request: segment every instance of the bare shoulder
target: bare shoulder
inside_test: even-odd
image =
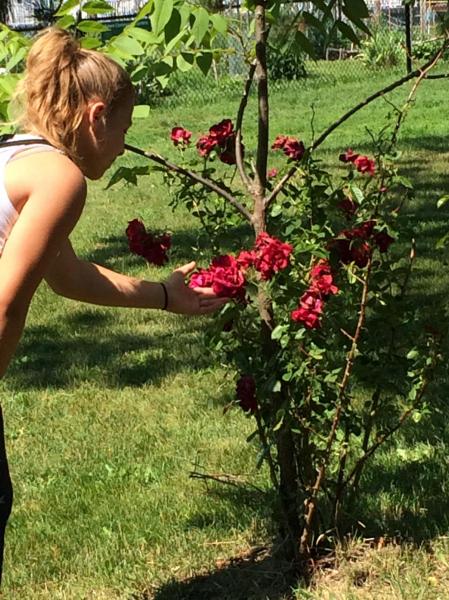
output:
[[[61,204],[76,205],[84,204],[86,193],[86,182],[83,174],[76,164],[66,156],[58,152],[50,151],[43,151],[19,157],[9,162],[5,170],[5,185],[9,198],[19,212],[30,197],[46,198],[49,203],[53,198]]]

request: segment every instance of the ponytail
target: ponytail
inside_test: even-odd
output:
[[[118,104],[132,94],[132,84],[126,71],[114,61],[100,52],[81,48],[78,41],[68,32],[55,26],[39,34],[28,55],[26,73],[19,87],[18,93],[23,105],[22,114],[19,120],[24,130],[39,134],[56,147],[64,151],[72,158],[76,158],[77,133],[86,107],[90,99],[97,98],[105,103],[110,113]]]

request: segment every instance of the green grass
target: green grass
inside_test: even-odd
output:
[[[252,432],[252,423],[236,411],[222,411],[233,398],[233,383],[222,366],[212,366],[202,336],[206,321],[155,312],[98,308],[55,297],[43,284],[34,299],[20,349],[0,389],[5,416],[10,464],[16,492],[14,509],[7,535],[6,569],[3,594],[5,599],[155,599],[162,600],[214,598],[272,600],[287,597],[289,587],[268,555],[245,561],[242,569],[225,562],[219,572],[202,578],[219,561],[271,541],[270,508],[272,502],[266,470],[256,471],[257,448],[244,440]],[[373,461],[360,500],[368,535],[401,533],[413,545],[368,549],[362,544],[339,550],[334,571],[324,570],[309,591],[297,591],[297,598],[446,598],[449,548],[442,538],[449,530],[448,474],[447,451],[449,440],[444,404],[448,385],[443,373],[431,392],[436,409],[418,425],[409,428]],[[417,303],[426,303],[435,322],[447,317],[447,251],[435,251],[433,243],[447,231],[447,212],[435,210],[436,198],[449,191],[447,82],[425,81],[400,137],[402,171],[414,179],[418,200],[407,209],[407,218],[418,242],[418,262],[412,290]],[[86,209],[72,238],[79,255],[122,271],[156,279],[165,277],[171,269],[149,269],[129,253],[123,233],[128,220],[140,215],[150,228],[165,228],[173,231],[173,266],[201,255],[197,247],[207,252],[198,223],[183,209],[173,213],[168,205],[169,196],[157,172],[143,178],[138,188],[119,185],[105,192],[106,180],[92,184]],[[395,77],[395,73],[376,73],[363,80],[347,77],[338,83],[312,78],[272,92],[271,139],[278,133],[296,135],[308,142],[347,109]],[[134,123],[128,141],[177,158],[167,136],[172,126],[181,124],[199,134],[219,119],[235,116],[239,96],[233,92],[201,105],[174,104],[153,109],[147,121]],[[339,151],[348,147],[370,151],[368,128],[375,131],[384,126],[392,107],[381,98],[346,123],[323,144],[320,155],[330,168],[337,168]],[[260,488],[227,486],[188,478],[192,470],[209,473],[231,473]],[[256,99],[251,96],[244,124],[247,155],[254,153]],[[400,105],[410,87],[395,91],[388,99]],[[270,167],[283,164],[278,154],[270,153]],[[120,161],[127,165],[142,161],[125,155]]]

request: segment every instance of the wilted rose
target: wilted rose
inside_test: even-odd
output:
[[[374,240],[379,249],[380,253],[386,253],[389,247],[395,240],[394,238],[390,236],[387,232],[383,231],[379,232],[374,235]]]
[[[130,251],[146,259],[148,262],[157,266],[162,266],[168,259],[167,253],[171,246],[171,236],[166,233],[159,235],[159,236],[147,231],[142,221],[135,219],[128,223],[126,231]]]
[[[351,162],[352,164],[359,156],[359,154],[353,152],[352,148],[348,148],[346,152],[341,154],[340,153],[339,160],[345,163]]]
[[[237,382],[236,387],[236,396],[242,409],[246,412],[253,414],[257,411],[256,386],[254,378],[250,375],[242,375]]]

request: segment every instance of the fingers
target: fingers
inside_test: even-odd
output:
[[[174,272],[177,273],[181,273],[184,277],[190,274],[196,267],[196,263],[195,261],[191,261],[191,262],[181,266],[177,268]]]
[[[223,307],[229,300],[226,298],[215,298],[211,299],[207,298],[201,298],[199,301],[199,306],[200,314],[208,314],[216,311]]]
[[[197,287],[192,290],[201,298],[217,298],[217,296],[215,292],[214,292],[212,288],[203,288]]]

